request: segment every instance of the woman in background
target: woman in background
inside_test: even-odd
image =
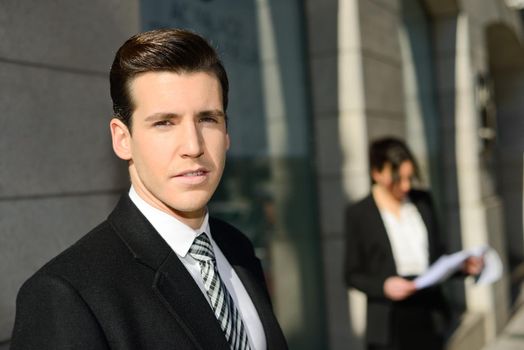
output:
[[[383,138],[372,143],[370,147],[370,169],[372,184],[371,193],[365,198],[349,207],[346,214],[347,245],[346,250],[345,273],[347,286],[358,289],[367,295],[367,349],[377,350],[442,349],[444,342],[443,336],[449,316],[449,310],[439,285],[417,291],[413,279],[426,271],[429,266],[444,253],[439,236],[435,214],[431,198],[428,192],[412,189],[412,181],[419,178],[418,166],[412,154],[403,141],[393,138]],[[479,274],[482,264],[482,258],[469,258],[465,264],[464,271],[469,274]]]

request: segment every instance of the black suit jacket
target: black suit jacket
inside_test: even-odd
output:
[[[22,287],[18,294],[16,319],[13,333],[11,349],[212,349],[229,349],[226,339],[205,297],[175,253],[134,205],[128,196],[124,195],[108,219],[46,265],[32,276]],[[255,257],[252,245],[246,237],[230,225],[215,219],[209,219],[213,237],[243,283],[257,310],[265,331],[268,349],[287,349],[286,342],[272,310],[259,259]]]
[[[397,275],[396,267],[390,242],[378,208],[371,194],[360,201],[348,207],[345,220],[346,228],[346,235],[345,277],[347,286],[358,289],[367,295],[367,338],[369,342],[380,344],[387,344],[391,338],[391,311],[395,303],[385,297],[383,287],[385,280],[389,277]],[[434,262],[444,251],[439,240],[437,224],[431,199],[427,192],[419,191],[411,191],[409,196],[411,201],[417,208],[425,224],[428,233],[429,263]],[[447,310],[440,288],[437,287],[418,292],[413,296],[419,300],[427,300],[431,302],[431,308]],[[417,298],[422,295],[425,298]]]

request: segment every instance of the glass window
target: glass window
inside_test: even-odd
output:
[[[161,0],[153,2],[141,0],[141,17],[144,30],[166,27],[180,27],[190,29],[206,37],[217,49],[224,62],[230,81],[230,89],[228,113],[231,144],[223,179],[210,204],[210,214],[223,218],[244,232],[255,245],[256,253],[262,261],[276,313],[292,349],[321,349],[326,347],[319,232],[317,220],[316,191],[312,160],[311,121],[307,92],[302,1],[246,0]]]

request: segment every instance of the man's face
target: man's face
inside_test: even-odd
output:
[[[218,79],[213,75],[203,72],[177,74],[172,72],[148,72],[138,76],[131,82],[130,90],[135,109],[132,115],[132,133],[119,121],[113,118],[111,125],[114,149],[118,156],[129,161],[129,168],[132,183],[138,194],[151,205],[173,216],[194,228],[200,226],[207,204],[219,183],[225,164],[226,152],[229,147],[229,139],[222,102],[221,88]]]

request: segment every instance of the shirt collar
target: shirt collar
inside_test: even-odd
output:
[[[209,215],[207,211],[201,226],[195,230],[183,223],[179,220],[172,216],[152,206],[139,196],[132,185],[129,191],[129,196],[132,201],[161,236],[175,252],[178,256],[185,257],[189,250],[195,238],[203,232],[207,233],[210,238]]]

